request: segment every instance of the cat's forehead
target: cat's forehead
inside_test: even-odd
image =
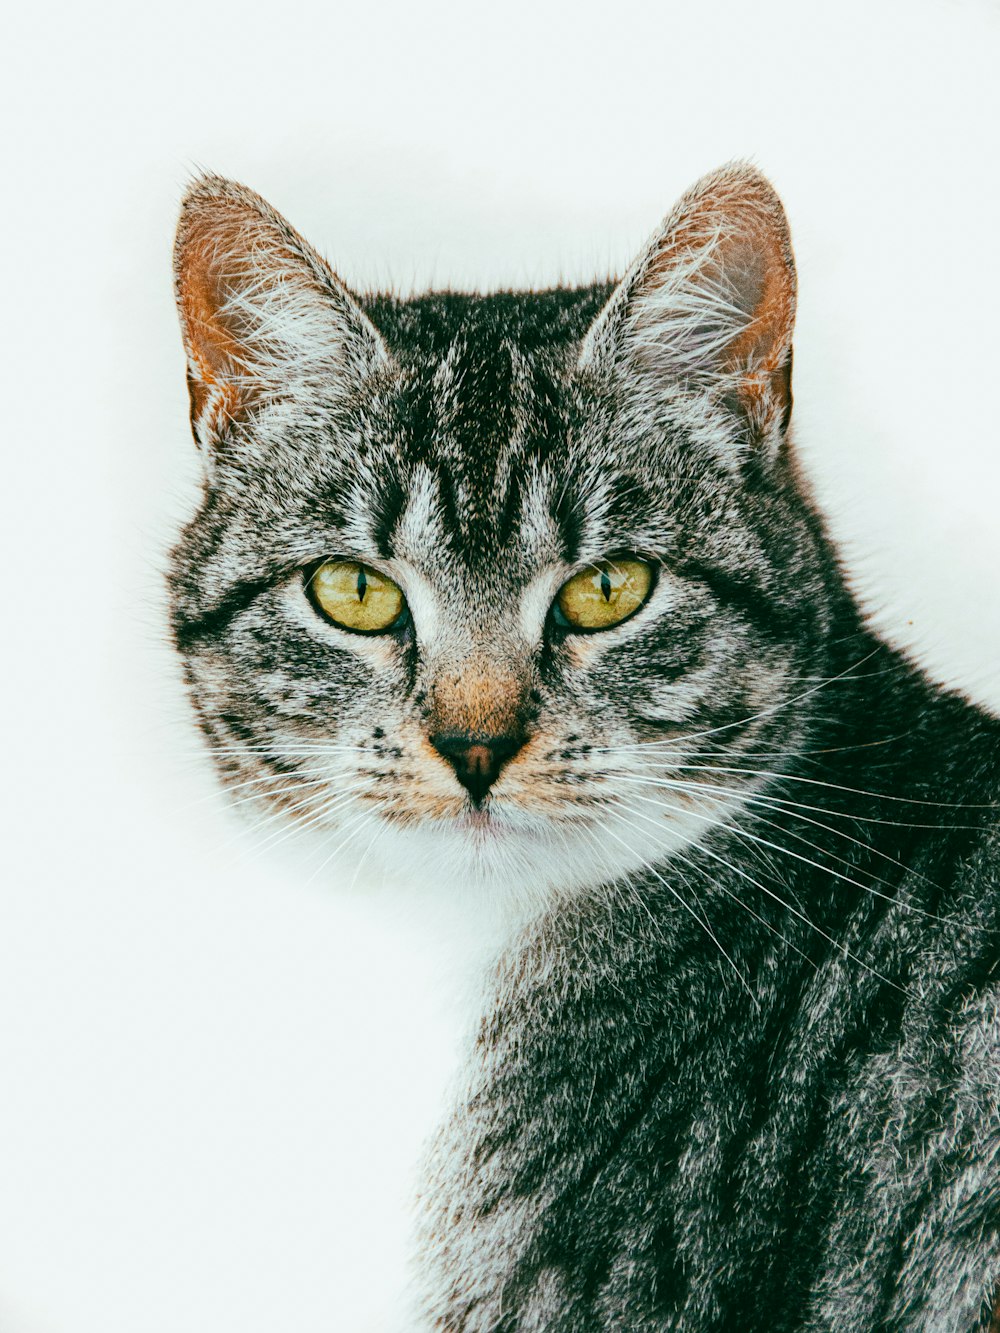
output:
[[[649,490],[610,450],[591,451],[580,432],[571,393],[554,378],[540,389],[544,373],[513,346],[500,351],[507,363],[501,370],[452,353],[439,364],[431,381],[432,410],[426,415],[426,436],[400,431],[398,473],[369,473],[374,511],[381,516],[382,555],[434,572],[473,573],[479,584],[528,580],[539,566],[564,565],[605,554],[607,547],[629,544],[637,525],[649,516]],[[386,522],[386,495],[395,497],[395,513]]]
[[[580,345],[603,293],[591,289],[584,293],[559,292],[526,297],[461,298],[456,312],[449,303],[419,302],[402,329],[408,345],[394,414],[384,423],[389,436],[381,465],[366,472],[385,556],[404,558],[428,568],[461,564],[485,573],[503,559],[508,575],[544,562],[571,562],[614,539],[615,527],[645,514],[649,488],[638,480],[635,467],[612,447],[594,446],[591,408],[582,398],[575,371]],[[392,335],[394,320],[377,311]]]
[[[677,459],[651,449],[648,433],[631,441],[613,412],[603,414],[578,369],[581,344],[604,295],[602,289],[579,292],[505,294],[495,297],[433,297],[369,307],[389,345],[390,367],[347,408],[335,400],[289,401],[264,418],[252,445],[270,424],[271,444],[266,464],[243,474],[251,503],[241,504],[241,512],[274,514],[263,540],[290,538],[294,549],[316,558],[326,551],[377,563],[403,562],[452,594],[494,605],[499,591],[525,586],[543,569],[565,568],[627,550],[661,552],[670,533],[678,478]],[[661,438],[671,434],[663,417]]]
[[[425,391],[429,401],[424,415],[426,438],[410,440],[410,456],[436,470],[442,490],[452,491],[454,524],[475,529],[491,516],[499,520],[508,509],[511,489],[529,465],[564,454],[569,424],[565,389],[557,369],[505,338],[472,340],[462,331],[456,335],[444,357],[433,367]]]
[[[495,495],[528,460],[559,452],[566,439],[571,413],[570,380],[593,300],[578,300],[566,309],[558,295],[510,295],[413,302],[410,319],[398,331],[389,319],[389,346],[400,367],[402,446],[408,458],[439,468],[475,502]]]

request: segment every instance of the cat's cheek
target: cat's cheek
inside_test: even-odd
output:
[[[626,643],[637,638],[643,630],[628,632],[631,624],[603,633],[565,634],[558,651],[570,673],[585,676],[603,668],[609,655],[621,650]]]

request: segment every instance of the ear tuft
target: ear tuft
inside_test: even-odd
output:
[[[625,363],[635,372],[705,392],[714,390],[740,407],[758,431],[786,427],[791,405],[790,368],[796,297],[795,267],[784,209],[769,182],[755,168],[736,162],[704,177],[680,200],[616,290],[588,336],[582,356],[583,364]]]
[[[174,252],[175,291],[187,356],[192,425],[197,441],[205,446],[218,444],[230,426],[317,376],[330,380],[361,372],[388,358],[378,334],[348,292],[321,258],[265,200],[246,187],[213,174],[195,181],[184,196]]]

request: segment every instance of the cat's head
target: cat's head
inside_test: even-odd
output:
[[[176,251],[176,286],[187,355],[193,429],[206,462],[205,500],[172,555],[173,626],[200,721],[224,777],[296,821],[329,830],[330,846],[367,852],[407,873],[484,882],[524,907],[642,869],[710,831],[756,784],[751,771],[796,744],[803,725],[803,682],[821,657],[830,597],[812,520],[795,489],[787,447],[795,277],[784,211],[767,181],[739,164],[709,175],[682,199],[618,286],[476,296],[433,294],[412,300],[352,295],[318,255],[255,193],[216,176],[198,180],[185,198]]]

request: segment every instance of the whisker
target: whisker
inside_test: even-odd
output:
[[[877,971],[818,926],[803,913],[786,902],[764,884],[750,876],[740,868],[712,850],[704,844],[699,844],[699,851],[715,860],[719,861],[748,880],[815,931],[835,948],[849,957],[865,970],[886,984],[904,993],[904,989]],[[673,806],[648,798],[662,808],[681,815],[692,814],[728,831],[752,837],[746,830],[712,819],[708,816],[698,816],[694,811],[685,811],[681,807]],[[638,811],[631,811],[655,825],[656,821]],[[764,840],[764,845],[770,845]]]
[[[661,882],[681,905],[705,931],[730,965],[759,1011],[760,1004],[747,979],[720,942],[711,927],[686,901],[677,891],[650,863],[639,857],[640,861],[648,872]],[[609,829],[604,829],[606,833],[631,851],[634,855],[638,855],[628,844]],[[617,816],[628,827],[633,827],[627,819]],[[647,907],[646,909],[652,919],[652,914]]]
[[[271,744],[250,744],[225,746],[215,745],[207,739],[203,746],[184,750],[184,757],[193,759],[210,758],[220,755],[226,757],[252,757],[257,756],[292,757],[304,757],[330,755],[346,753],[372,753],[372,746],[338,745],[330,745],[318,743],[314,745],[287,745],[277,739]]]
[[[290,836],[297,832],[302,832],[337,807],[343,797],[345,800],[368,785],[365,781],[360,781],[338,789],[316,809],[316,792],[311,792],[305,799],[290,806],[283,807],[255,822],[251,828],[242,828],[218,850],[224,851],[235,844],[245,841],[248,835],[257,841],[253,849],[255,854],[277,841],[284,840],[277,836],[285,832]],[[295,818],[296,811],[314,807],[314,815],[307,818]],[[268,834],[261,840],[258,835],[276,823],[281,825],[275,834]],[[283,826],[287,820],[292,827],[285,831]]]
[[[854,819],[854,815],[796,802],[776,795],[742,792],[722,786],[715,786],[702,782],[688,783],[666,779],[645,779],[620,774],[617,780],[635,784],[666,788],[694,796],[702,793],[735,796],[743,803],[769,810],[773,813],[788,813],[792,817],[828,832],[917,877],[939,892],[942,887],[921,872],[910,867],[884,851],[833,826],[799,813],[802,809],[837,817]],[[851,864],[831,850],[810,842],[799,834],[759,815],[764,823],[788,832],[792,836],[846,864]],[[934,919],[947,924],[947,919],[929,915]],[[875,882],[889,883],[875,875]]]
[[[713,881],[713,887],[720,889],[792,950],[818,971],[818,965],[810,956],[796,944],[790,940],[771,922],[754,910],[726,885],[719,881]],[[704,870],[678,850],[663,847],[670,859],[679,859],[697,875],[707,877]],[[682,877],[688,886],[694,888],[686,877]],[[700,896],[696,895],[703,912],[704,910]],[[770,871],[778,877],[772,865]],[[755,848],[749,849],[756,852]]]
[[[338,831],[345,834],[343,838],[332,851],[323,860],[312,873],[306,881],[306,885],[311,884],[332,860],[333,861],[350,839],[350,831],[366,819],[375,817],[365,810],[361,810],[358,814]],[[380,831],[377,827],[376,832]]]
[[[779,712],[810,697],[825,688],[837,682],[850,677],[850,673],[882,650],[881,645],[877,645],[866,655],[836,675],[823,680],[809,689],[749,716],[730,723],[696,732],[684,734],[684,740],[689,741],[743,727]],[[649,750],[661,744],[675,744],[675,739],[671,738],[662,742],[637,742]],[[594,752],[606,752],[603,748]]]
[[[254,801],[273,801],[285,796],[298,793],[307,788],[329,786],[331,781],[323,776],[312,779],[298,779],[289,783],[285,787],[262,792],[253,792],[238,799],[228,801],[228,808],[235,809]],[[285,806],[274,814],[274,818],[280,818],[282,814],[289,814],[299,806]],[[314,793],[309,793],[310,800]],[[227,796],[225,792],[219,795]]]
[[[794,774],[719,765],[699,766],[680,763],[679,764],[649,765],[650,768],[665,767],[680,771],[714,771],[720,773],[768,778],[780,781],[792,781],[874,799],[941,809],[1000,811],[1000,804],[995,802],[989,803],[940,802],[914,797],[904,797],[863,789],[855,788],[819,779],[809,778]],[[930,828],[949,827],[959,829],[967,828],[975,832],[980,826],[944,826],[936,824],[905,824],[904,827]],[[894,821],[879,820],[872,818],[871,822],[893,823]]]
[[[846,753],[888,746],[907,738],[914,733],[912,729],[885,738],[846,745],[827,745],[814,748],[800,748],[767,750],[763,751],[754,750],[749,757],[755,759],[807,759],[817,756]],[[678,755],[683,760],[698,759],[712,760],[720,757],[720,750],[688,750],[684,744],[688,738],[683,733],[677,737]],[[651,745],[661,746],[669,742],[638,742],[632,744],[594,749],[593,753],[613,753],[619,749],[626,757],[633,757],[635,753],[649,749]]]
[[[376,825],[371,838],[355,869],[348,892],[352,894],[357,883],[361,870],[368,856],[372,850],[379,835],[381,828],[376,820]]]
[[[310,801],[305,801],[286,810],[280,810],[266,822],[270,824],[296,809],[306,809],[307,813],[292,817],[286,829],[280,826],[271,833],[257,846],[255,854],[266,848],[273,848],[289,838],[321,824],[345,805],[350,805],[357,793],[372,789],[368,782],[352,782],[352,784],[338,788],[309,812]]]
[[[310,815],[294,819],[288,826],[280,826],[254,845],[245,850],[243,860],[248,864],[252,864],[285,842],[323,823],[333,814],[351,802],[352,790],[337,794],[324,803]]]
[[[172,810],[171,814],[175,816],[189,811],[210,801],[222,801],[230,808],[235,808],[252,799],[276,799],[300,788],[306,786],[328,783],[330,779],[326,777],[316,777],[298,776],[287,773],[275,773],[273,774],[259,774],[240,783],[225,782],[206,794]],[[282,782],[289,784],[284,788],[265,790],[237,800],[231,800],[231,793],[262,784]]]
[[[868,885],[829,866],[824,865],[789,848],[759,837],[748,830],[740,828],[742,836],[753,839],[762,845],[807,864],[868,893],[873,896],[942,924],[948,925],[955,924],[948,919],[922,909],[902,898],[882,893]],[[792,833],[794,837],[816,850],[823,852],[848,865],[834,853]],[[755,817],[783,832],[792,832],[759,814]],[[888,884],[888,882],[876,876],[871,876],[876,883]],[[646,800],[658,804],[654,798],[638,796],[639,800]]]

